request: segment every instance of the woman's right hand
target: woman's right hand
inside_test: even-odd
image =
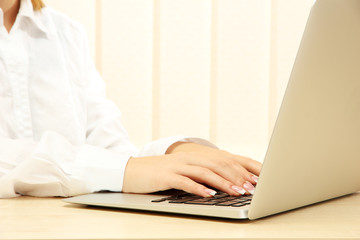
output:
[[[171,189],[178,189],[205,197],[210,197],[216,192],[210,188],[218,189],[231,195],[238,195],[246,193],[252,194],[262,165],[257,161],[220,150],[189,143],[188,147],[192,151],[177,151],[161,156],[130,158],[126,167],[123,186],[123,192],[140,193],[147,193]],[[205,186],[210,186],[211,188]]]

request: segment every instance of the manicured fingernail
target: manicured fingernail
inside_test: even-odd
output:
[[[250,194],[254,194],[255,190],[255,188],[250,182],[246,181],[243,186]]]
[[[254,175],[251,177],[257,184],[258,180],[258,177]]]
[[[232,189],[242,195],[244,195],[246,192],[243,188],[236,186],[232,186]]]
[[[211,189],[206,189],[203,191],[209,195],[208,197],[215,196],[215,195],[217,192]]]

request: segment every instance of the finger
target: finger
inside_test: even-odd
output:
[[[243,186],[249,194],[254,194],[255,190],[255,189],[254,185],[247,181],[246,181]]]
[[[212,189],[210,189],[194,181],[187,177],[179,175],[175,175],[173,178],[171,182],[171,188],[182,190],[186,191],[186,192],[198,195],[204,197],[211,197],[215,195],[216,191]]]
[[[198,154],[189,156],[186,161],[188,165],[193,166],[197,166],[205,168],[210,170],[233,184],[233,185],[242,187],[245,182],[248,181],[255,185],[255,183],[252,178],[253,174],[246,170],[246,168],[242,166],[242,162],[233,157],[231,154],[225,154],[214,154],[208,155]]]
[[[238,168],[237,171],[239,171],[244,175],[242,175],[245,180],[251,182],[252,184],[256,184],[258,179],[257,176],[259,176],[261,169],[262,165],[261,163],[250,158],[245,157],[238,155],[233,155],[232,153],[232,158],[236,161],[240,163],[240,165],[236,164],[235,163],[234,168]]]
[[[262,169],[262,164],[259,162],[255,160],[251,159],[248,158],[246,162],[245,161],[244,165],[248,171],[249,171],[255,175],[258,176],[260,175],[261,167]]]
[[[229,194],[232,195],[237,196],[244,193],[245,190],[241,187],[237,186],[210,170],[209,169],[197,166],[191,166],[187,165],[189,166],[185,166],[178,170],[178,174],[180,174],[189,178],[197,182],[206,184]]]

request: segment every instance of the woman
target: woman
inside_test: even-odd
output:
[[[126,132],[120,122],[120,113],[116,106],[105,98],[104,83],[94,66],[88,51],[86,35],[81,26],[60,13],[48,7],[40,0],[0,0],[0,138],[0,198],[13,197],[18,195],[49,196],[68,196],[104,190],[140,193],[146,193],[174,188],[211,198],[216,192],[213,188],[235,195],[253,193],[261,167],[256,161],[220,150],[207,141],[198,138],[176,137],[161,139],[148,144],[139,151],[129,142]]]

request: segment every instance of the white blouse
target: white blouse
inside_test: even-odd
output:
[[[177,136],[158,140],[145,145],[140,151],[129,141],[127,134],[120,122],[121,114],[117,107],[105,97],[105,84],[94,66],[89,53],[86,33],[80,25],[62,14],[48,7],[44,8],[40,11],[33,11],[31,0],[22,0],[19,14],[9,34],[3,24],[3,13],[0,8],[0,198],[14,197],[20,195],[47,196],[70,196],[103,190],[122,191],[124,171],[128,160],[131,156],[149,156],[164,154],[169,146],[178,141],[189,141],[214,146],[210,143],[201,139]]]

